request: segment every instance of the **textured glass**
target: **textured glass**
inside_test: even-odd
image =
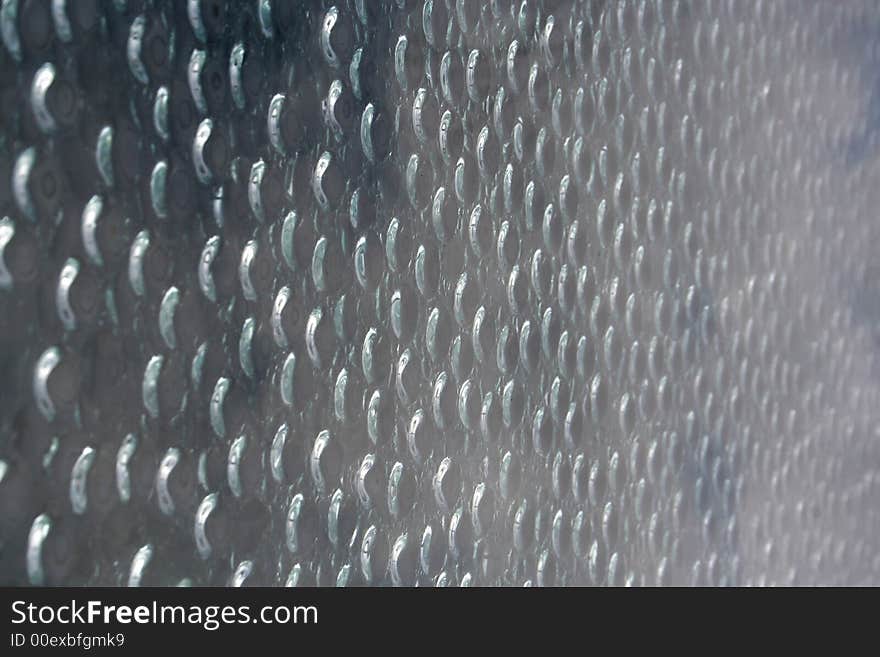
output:
[[[721,585],[876,584],[880,578],[880,257],[880,158],[880,12],[875,2],[601,0],[1,0],[0,34],[0,583],[119,585]]]

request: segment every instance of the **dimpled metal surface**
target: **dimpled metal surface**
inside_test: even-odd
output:
[[[880,374],[876,322],[880,319],[877,104],[880,14],[873,2],[601,0],[247,0],[2,0],[0,65],[0,582],[9,584],[172,585],[655,585],[876,584],[880,578]]]

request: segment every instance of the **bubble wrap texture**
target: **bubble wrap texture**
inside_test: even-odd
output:
[[[880,579],[880,420],[878,205],[880,12],[874,2],[602,0],[1,0],[0,31],[0,580],[3,584],[175,585],[710,585],[877,584]]]

